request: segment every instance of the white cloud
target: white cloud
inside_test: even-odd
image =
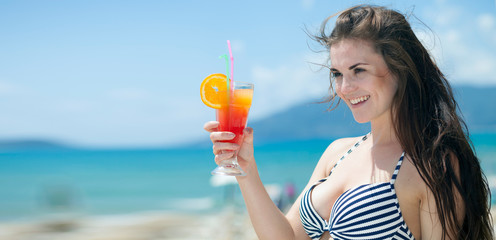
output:
[[[494,68],[496,65],[496,60],[495,56],[481,50],[474,51],[466,49],[465,50],[467,57],[460,57],[454,60],[457,62],[456,68],[452,71],[455,77],[454,82],[471,84],[478,85],[484,85],[488,84],[492,85],[496,84],[496,76],[494,76]]]
[[[479,15],[477,19],[477,25],[481,31],[486,32],[490,32],[495,30],[495,27],[496,21],[494,16],[490,14],[481,14],[483,15]]]
[[[479,30],[480,30],[484,37],[494,44],[496,43],[496,18],[494,15],[488,14],[482,14],[478,16],[477,21],[477,25]]]
[[[440,2],[439,4],[443,6],[442,8],[441,6],[442,11],[438,11],[432,12],[432,13],[434,17],[435,23],[441,26],[449,26],[454,22],[462,18],[465,13],[460,7],[453,5],[444,5],[449,3],[445,2]],[[437,10],[440,8],[436,8]]]
[[[496,21],[494,15],[488,14],[477,15],[469,11],[461,11],[462,7],[446,1],[438,1],[436,8],[431,8],[427,15],[427,20],[431,20],[434,25],[430,26],[434,32],[426,31],[416,31],[417,35],[434,56],[441,69],[453,83],[477,85],[496,85],[496,76],[493,70],[496,65]],[[435,12],[437,10],[441,9],[443,10]]]
[[[484,84],[496,84],[496,75],[493,74],[493,69],[496,64],[496,55],[489,49],[487,49],[480,45],[474,44],[464,37],[461,31],[464,30],[454,29],[450,29],[439,34],[440,44],[435,46],[433,53],[436,59],[440,64],[441,70],[445,72],[450,80],[455,83],[479,85]]]

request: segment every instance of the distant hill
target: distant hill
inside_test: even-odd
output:
[[[340,104],[339,107],[331,111],[327,111],[329,104],[320,104],[316,101],[309,103],[298,105],[279,113],[277,113],[268,118],[248,124],[254,128],[256,143],[260,144],[272,142],[317,139],[328,139],[330,138],[366,134],[369,130],[370,124],[359,124],[355,122],[351,112],[344,104]]]
[[[471,132],[477,133],[482,132],[496,132],[496,87],[479,87],[457,86],[454,89],[454,93],[462,114]]]
[[[344,103],[340,104],[338,108],[332,111],[325,111],[330,104],[318,104],[316,99],[315,103],[307,103],[292,107],[282,112],[277,113],[267,118],[256,121],[248,124],[255,130],[256,142],[260,144],[281,141],[305,140],[310,139],[326,139],[347,136],[354,136],[364,134],[369,131],[369,124],[359,124],[354,121],[352,114]],[[483,87],[483,88],[464,86],[455,86],[453,90],[461,112],[468,126],[471,133],[484,132],[496,132],[496,87]]]

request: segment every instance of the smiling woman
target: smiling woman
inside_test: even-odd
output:
[[[326,34],[327,19],[324,23],[321,34],[315,38],[330,50],[332,80],[335,81],[336,91],[329,100],[333,101],[336,95],[347,103],[357,121],[371,121],[371,135],[376,135],[380,132],[390,135],[394,144],[383,150],[393,152],[396,146],[403,150],[407,163],[398,179],[395,187],[403,221],[407,227],[408,238],[461,239],[492,239],[492,229],[489,210],[489,186],[473,151],[464,122],[456,113],[457,105],[449,83],[431,58],[428,52],[416,36],[404,16],[397,12],[382,7],[358,6],[342,12],[337,19],[335,28],[330,34]],[[379,146],[378,141],[371,144],[372,152]],[[411,187],[412,182],[418,187]],[[362,65],[360,71],[355,70]]]
[[[339,42],[333,45],[330,50],[331,66],[331,72],[336,84],[336,93],[348,106],[351,110],[356,121],[360,123],[368,122],[382,118],[388,118],[390,114],[390,110],[393,97],[397,90],[397,78],[391,74],[382,56],[376,52],[371,42],[363,40],[348,39],[350,40]],[[375,111],[370,111],[370,109],[375,109]]]

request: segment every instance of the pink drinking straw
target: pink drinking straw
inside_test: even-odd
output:
[[[230,41],[231,40],[227,40],[228,47],[229,51],[230,59],[230,70],[231,68],[230,75],[230,79],[226,82],[228,82],[228,86],[229,92],[231,95],[234,94],[234,87],[232,83],[233,79],[233,58],[231,46]]]
[[[228,78],[226,82],[227,84],[227,88],[229,92],[228,96],[228,100],[229,102],[230,95],[233,94],[233,89],[234,89],[232,85],[233,73],[233,59],[230,41],[228,39],[227,42],[229,51],[231,63],[230,61],[230,67],[231,71],[229,71],[229,61],[228,56],[224,54],[225,55],[220,56],[220,58],[224,58],[226,62],[226,69],[227,73],[226,78]]]
[[[230,40],[227,40],[228,47],[230,56],[230,61],[231,59],[230,65],[231,69],[230,76],[230,81],[234,80],[233,79],[233,57],[231,47]]]

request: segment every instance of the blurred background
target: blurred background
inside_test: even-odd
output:
[[[316,64],[325,63],[326,53],[307,35],[316,32],[325,18],[348,7],[362,3],[383,5],[408,15],[412,26],[452,84],[463,116],[467,123],[475,148],[494,193],[496,185],[496,76],[496,4],[494,0],[470,1],[454,0],[384,1],[329,1],[309,0],[287,1],[111,1],[53,1],[1,0],[0,8],[0,239],[193,239],[256,239],[244,210],[239,190],[231,178],[212,178],[210,172],[215,166],[207,133],[202,130],[204,122],[215,119],[215,111],[202,104],[199,94],[200,82],[211,73],[225,73],[225,63],[219,56],[228,53],[226,39],[231,41],[234,58],[234,79],[255,83],[254,98],[248,124],[255,129],[256,155],[262,178],[274,200],[282,210],[287,208],[306,184],[315,164],[328,144],[337,137],[367,134],[367,125],[357,125],[345,107],[329,113],[325,104],[313,104],[325,97],[328,87],[328,73]]]

